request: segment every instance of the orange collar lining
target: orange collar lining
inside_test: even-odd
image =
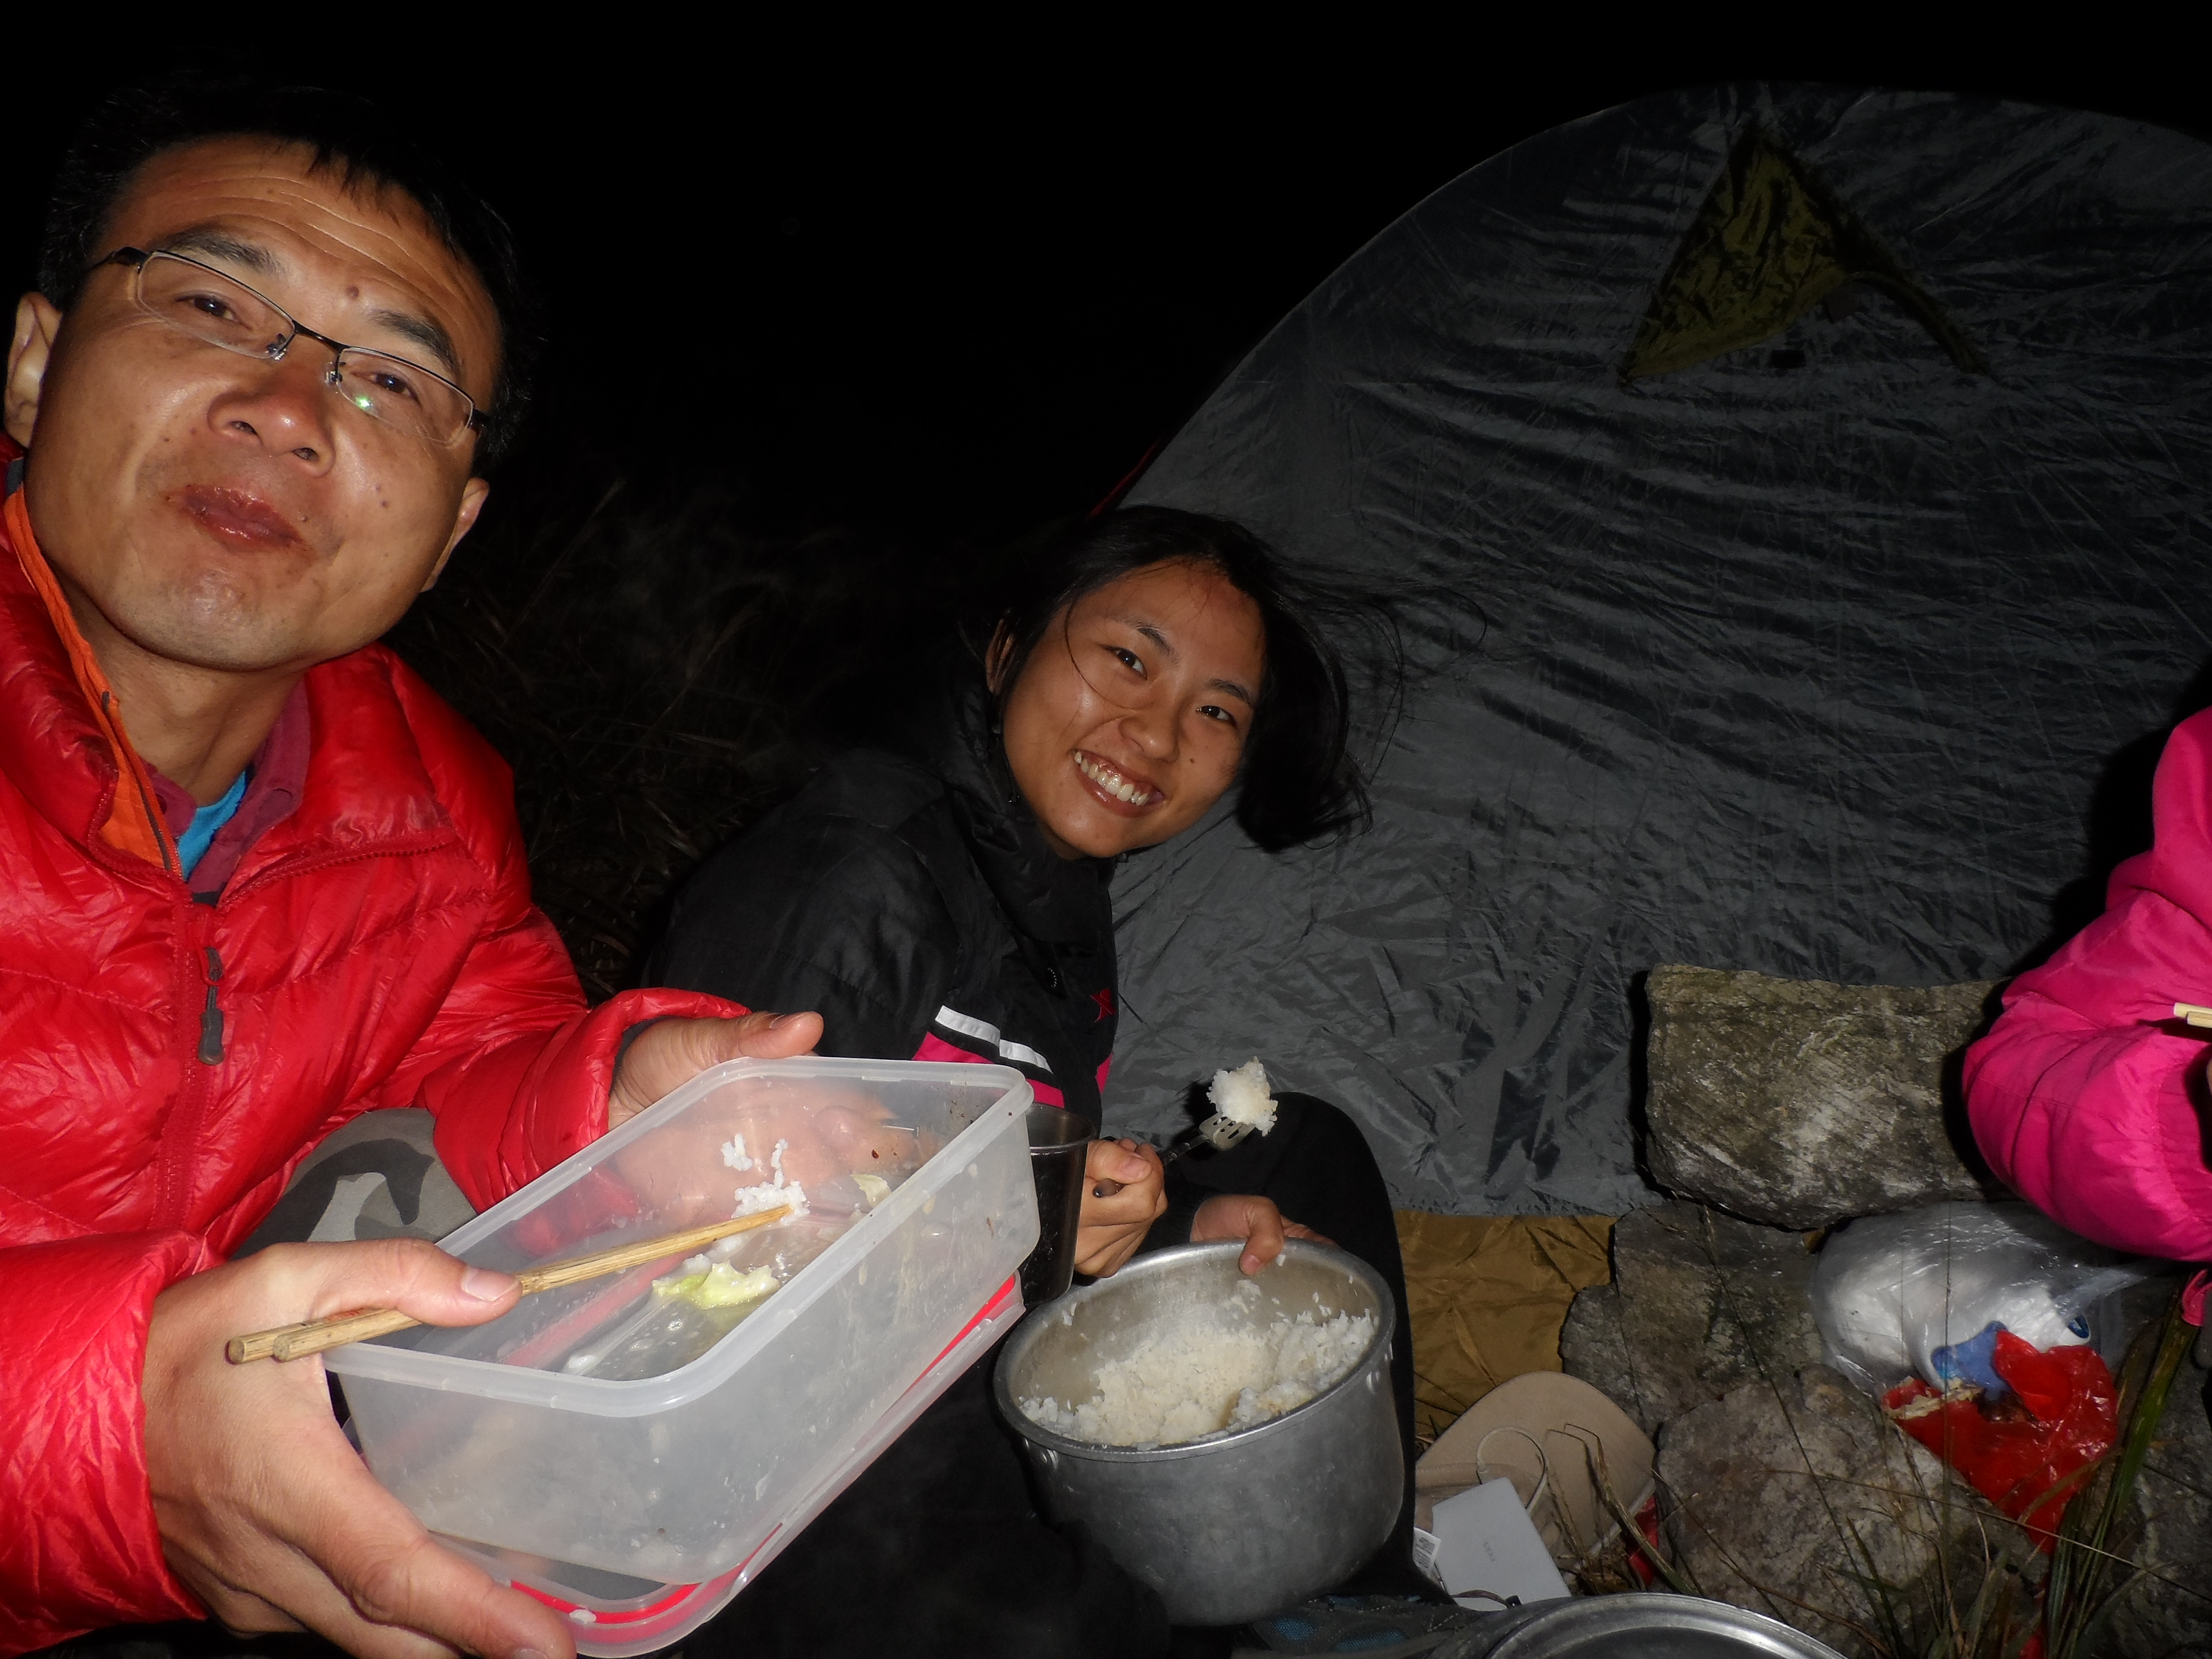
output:
[[[38,544],[27,514],[25,490],[20,489],[0,503],[0,518],[26,576],[41,601],[62,644],[91,716],[109,743],[118,765],[118,781],[108,817],[96,832],[100,840],[118,850],[174,874],[179,867],[173,841],[160,812],[149,770],[127,738],[119,705]]]

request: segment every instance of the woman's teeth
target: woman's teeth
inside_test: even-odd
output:
[[[1160,798],[1156,792],[1142,788],[1132,783],[1115,769],[1086,755],[1079,753],[1075,757],[1077,765],[1085,776],[1109,794],[1131,805],[1146,805]]]

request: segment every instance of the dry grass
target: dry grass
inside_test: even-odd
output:
[[[626,478],[585,457],[538,458],[524,477],[501,479],[493,508],[442,581],[390,635],[390,642],[511,762],[537,897],[566,939],[588,994],[600,999],[634,981],[665,900],[690,867],[801,781],[832,732],[866,737],[868,709],[894,664],[920,642],[944,638],[952,622],[957,551],[916,552],[891,539],[837,527],[767,534],[750,529],[743,493],[712,477]]]

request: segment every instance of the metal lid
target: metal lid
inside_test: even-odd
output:
[[[1843,1659],[1837,1650],[1777,1620],[1717,1601],[1672,1595],[1635,1593],[1549,1602],[1496,1620],[1510,1626],[1489,1647],[1476,1645],[1468,1659],[1620,1659],[1632,1654],[1636,1659]]]

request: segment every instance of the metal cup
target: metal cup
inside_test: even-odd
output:
[[[1032,1308],[1067,1291],[1073,1275],[1087,1149],[1096,1133],[1095,1125],[1078,1113],[1059,1108],[1041,1106],[1030,1109],[1026,1121],[1040,1222],[1040,1242],[1018,1269],[1024,1302]]]

